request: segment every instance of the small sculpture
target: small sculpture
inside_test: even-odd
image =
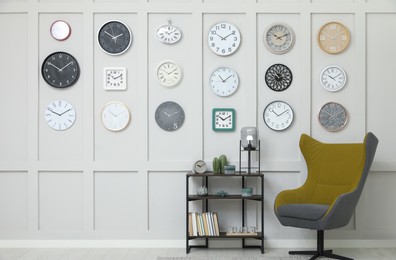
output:
[[[207,187],[203,186],[199,186],[201,187],[198,187],[197,191],[197,195],[200,196],[205,196],[208,194],[208,190]]]

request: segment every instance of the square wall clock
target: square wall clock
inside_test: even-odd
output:
[[[104,89],[107,90],[126,90],[127,86],[127,81],[126,68],[124,67],[105,67],[103,72],[104,74]]]
[[[236,122],[235,115],[235,109],[229,108],[214,108],[212,111],[212,130],[215,131],[234,131],[235,127],[235,120]]]

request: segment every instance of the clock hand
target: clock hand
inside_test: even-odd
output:
[[[234,35],[236,33],[234,32],[233,32],[229,34],[222,39],[224,40],[230,36],[230,35]]]
[[[116,39],[124,34],[122,33],[118,35],[113,37],[115,38],[113,39]]]
[[[124,74],[121,74],[115,77],[113,76],[110,76],[114,79],[116,79],[122,76]]]
[[[278,115],[280,116],[290,110],[288,109],[284,111],[280,114]]]
[[[220,120],[221,118],[223,122],[224,121],[232,116],[230,115],[225,118],[223,118],[219,116]]]
[[[126,112],[125,110],[115,115],[117,117],[122,114]]]
[[[168,112],[163,111],[163,113],[169,117],[171,116],[167,113]]]
[[[105,30],[105,34],[110,35],[108,36],[112,37],[113,40],[114,38],[114,36],[106,31]]]
[[[342,31],[340,32],[333,37],[336,38],[340,35],[344,33],[344,31]]]
[[[180,112],[182,110],[179,110],[169,115],[170,116],[172,116]]]
[[[287,35],[289,34],[287,33],[281,36],[277,36],[274,34],[275,35],[277,40],[278,40],[286,36]]]
[[[60,73],[61,71],[62,70],[55,65],[50,62],[47,63],[47,64],[52,66],[59,70]]]
[[[176,67],[175,69],[168,73],[167,71],[167,73],[168,75],[172,73],[178,69]]]
[[[71,110],[73,110],[71,108],[67,110],[60,114],[59,116],[61,116],[66,113],[70,111]]]
[[[272,108],[270,112],[272,112],[277,116],[279,116]]]
[[[222,82],[225,82],[225,80],[219,75],[218,75]]]
[[[60,114],[52,110],[54,109],[51,108],[47,108],[47,110],[48,110],[54,114],[59,115],[57,116],[62,116]]]
[[[333,78],[335,79],[336,78],[340,75],[342,74],[340,72],[338,75]]]
[[[324,32],[323,33],[323,34],[333,39],[335,38],[335,37],[328,34]]]
[[[65,68],[69,66],[69,65],[73,63],[73,61],[70,62],[59,70],[61,71]]]
[[[217,33],[216,31],[215,34],[216,35],[222,39],[220,40],[224,40],[226,39],[218,34]]]
[[[335,77],[333,77],[329,75],[328,75],[331,79],[335,80]]]
[[[223,82],[225,82],[231,77],[233,76],[231,74],[230,76],[223,80]]]

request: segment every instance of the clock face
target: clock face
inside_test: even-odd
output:
[[[320,74],[320,82],[324,89],[325,89],[332,92],[338,91],[344,87],[346,83],[347,77],[345,71],[341,68],[337,66],[333,65],[324,68]]]
[[[70,37],[71,32],[71,28],[70,25],[66,22],[61,20],[57,20],[51,25],[50,30],[51,36],[55,39],[59,41],[63,41]]]
[[[265,77],[265,81],[268,87],[271,89],[275,91],[283,91],[287,89],[291,84],[293,78],[291,70],[286,66],[282,64],[275,64],[271,66],[270,66],[266,72]]]
[[[268,27],[264,35],[264,43],[268,50],[275,54],[283,54],[289,51],[293,47],[294,43],[294,31],[288,26],[284,24],[275,24]]]
[[[166,131],[175,131],[177,130],[183,125],[185,117],[185,114],[183,109],[178,103],[170,101],[167,101],[158,106],[155,112],[155,118],[156,122],[160,128]]]
[[[212,26],[208,34],[208,40],[209,48],[216,54],[222,56],[227,56],[233,54],[237,50],[240,45],[241,41],[241,36],[238,28],[234,25],[226,22],[221,22],[223,23],[218,23]]]
[[[107,90],[125,90],[127,86],[126,83],[126,68],[124,67],[105,67],[104,70],[104,89]]]
[[[348,47],[350,39],[350,33],[348,29],[342,24],[338,22],[329,22],[321,27],[318,34],[318,43],[320,48],[327,53],[331,54],[335,54],[339,53],[343,51]]]
[[[129,110],[127,106],[121,102],[117,101],[114,101],[109,103],[103,108],[101,116],[102,117],[102,121],[104,125],[108,130],[113,131],[120,131],[127,127],[130,121],[130,114]]]
[[[264,110],[263,117],[265,124],[271,129],[277,131],[281,131],[287,129],[292,123],[294,118],[294,114],[292,109],[286,102],[280,101],[274,101],[269,104]]]
[[[196,173],[204,173],[207,169],[207,165],[204,160],[199,160],[195,162],[193,166],[193,171]]]
[[[348,118],[346,109],[341,105],[337,103],[333,102],[329,102],[322,106],[322,107],[319,112],[319,117],[318,115],[319,122],[323,128],[327,130],[332,132],[340,130],[346,125],[347,121]]]
[[[182,80],[183,76],[183,72],[182,68],[179,64],[172,60],[165,60],[161,62],[160,62],[158,66],[157,67],[157,79],[158,81],[162,86],[169,87],[177,86]]]
[[[163,43],[168,44],[172,44],[176,43],[180,40],[182,36],[182,32],[181,31],[178,27],[174,26],[169,23],[168,25],[165,25],[158,28],[157,32],[157,36],[159,40]]]
[[[74,123],[76,119],[76,112],[73,106],[69,102],[62,100],[55,100],[47,105],[45,112],[45,119],[49,127],[55,130],[60,131],[66,130],[71,127]]]
[[[235,110],[230,108],[220,108],[216,109],[216,108],[212,110],[212,130],[215,131],[233,131],[235,128]]]
[[[44,61],[42,65],[42,76],[45,81],[50,85],[54,87],[61,88],[69,87],[75,84],[78,79],[80,74],[80,70],[79,65],[76,59],[71,55],[65,52],[56,52],[49,55]]]
[[[212,73],[210,77],[210,86],[212,90],[216,95],[224,97],[232,95],[237,89],[239,85],[239,77],[237,73],[237,72],[230,68],[225,67],[222,67],[215,69]]]
[[[120,21],[111,20],[107,22],[99,29],[98,36],[98,43],[102,50],[106,53],[112,55],[119,55],[125,52],[129,48],[131,44],[133,39],[132,34],[128,26]]]

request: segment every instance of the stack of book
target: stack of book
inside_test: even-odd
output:
[[[195,212],[191,212],[190,211],[188,220],[189,226],[189,236],[220,236],[218,220],[218,216],[217,212],[205,212],[201,213]]]

